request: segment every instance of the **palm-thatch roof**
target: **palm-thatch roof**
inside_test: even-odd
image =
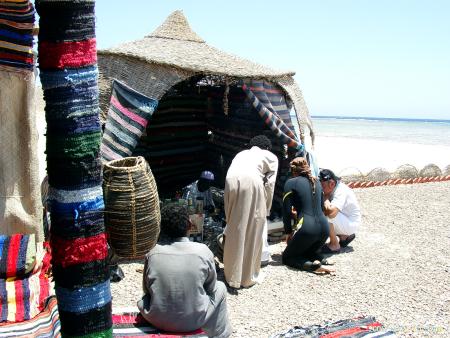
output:
[[[120,80],[146,95],[159,99],[167,90],[175,84],[196,75],[217,75],[233,79],[266,79],[275,83],[284,89],[288,97],[292,100],[301,126],[308,126],[313,140],[312,123],[302,93],[292,77],[296,72],[276,70],[222,51],[209,45],[191,29],[187,20],[181,11],[175,11],[152,33],[140,40],[124,43],[108,49],[98,51],[98,59],[100,74],[101,105],[107,106],[105,99],[113,77]]]
[[[181,11],[174,11],[154,32],[140,40],[124,43],[109,49],[103,51],[99,51],[99,54],[113,54],[133,57],[147,62],[163,64],[184,69],[195,72],[199,72],[209,74],[217,74],[237,77],[260,78],[269,78],[285,76],[293,76],[295,72],[275,70],[258,64],[231,54],[226,53],[209,45],[192,30],[184,15]]]

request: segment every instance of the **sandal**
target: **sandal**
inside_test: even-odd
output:
[[[324,245],[321,249],[321,253],[328,254],[336,254],[340,252],[340,248],[339,250],[334,250],[330,249],[327,245]]]
[[[356,237],[355,234],[352,234],[350,235],[344,240],[339,241],[340,246],[343,247],[347,247],[355,238]]]

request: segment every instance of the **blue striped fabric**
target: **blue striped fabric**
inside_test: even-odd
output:
[[[60,287],[55,287],[55,291],[58,301],[58,308],[63,311],[78,313],[84,313],[96,308],[99,308],[111,302],[110,281],[108,280],[105,282],[88,287],[84,287],[72,290]]]
[[[61,203],[57,201],[53,200],[49,200],[50,207],[50,211],[55,212],[62,215],[67,214],[73,215],[75,219],[78,219],[78,214],[89,211],[94,211],[104,209],[104,205],[103,194],[91,200],[85,200],[81,202],[67,203]]]
[[[7,241],[8,236],[2,236],[4,235],[0,236],[0,261],[2,261],[3,253],[3,249],[6,239]]]
[[[29,279],[25,278],[22,281],[22,289],[23,299],[26,300],[30,299],[32,295],[31,294],[30,290]],[[23,302],[24,310],[24,319],[27,320],[31,318],[30,311],[30,303],[29,301],[25,301]]]
[[[85,67],[82,68],[72,69],[55,70],[51,71],[47,70],[45,72],[46,76],[41,79],[43,89],[48,89],[65,87],[78,85],[82,83],[97,81],[98,77],[98,69],[96,65]]]
[[[0,303],[1,311],[0,322],[3,322],[7,320],[8,310],[8,303],[7,301],[3,301],[1,302]],[[0,299],[3,300],[7,300],[8,298],[8,294],[6,288],[6,283],[0,282]]]
[[[25,44],[27,44],[32,45],[33,41],[33,39],[32,35],[28,34],[21,34],[11,31],[3,29],[0,29],[0,36],[7,37],[17,40],[19,40]]]
[[[101,145],[101,155],[104,162],[131,156],[140,138],[147,126],[148,121],[153,114],[158,104],[158,101],[145,96],[115,79],[112,86],[112,92],[110,106]]]
[[[61,203],[75,203],[79,201],[86,201],[94,199],[103,194],[103,191],[101,186],[92,187],[78,190],[69,190],[57,189],[50,186],[48,190],[47,199],[49,200],[51,199]]]
[[[257,111],[268,127],[281,139],[283,143],[298,150],[302,150],[305,149],[292,129],[288,127],[280,116],[281,115],[285,116],[289,113],[284,94],[281,89],[277,88],[268,82],[263,80],[250,80],[248,81],[243,81],[242,88],[251,102],[253,106]]]

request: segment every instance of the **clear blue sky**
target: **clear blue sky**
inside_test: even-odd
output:
[[[311,115],[369,116],[450,119],[450,1],[444,0],[415,1],[395,0],[334,0],[313,1],[309,0],[246,1],[180,0],[152,1],[146,0],[122,1],[97,0],[96,8],[98,49],[107,48],[126,41],[136,40],[153,31],[173,10],[182,9],[193,29],[210,44],[227,52],[235,54],[274,68],[294,70]]]

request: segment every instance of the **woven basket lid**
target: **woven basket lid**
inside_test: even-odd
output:
[[[175,40],[199,42],[200,43],[205,43],[205,41],[194,32],[191,28],[187,20],[182,11],[175,11],[152,33],[145,37],[154,38],[171,39]]]

